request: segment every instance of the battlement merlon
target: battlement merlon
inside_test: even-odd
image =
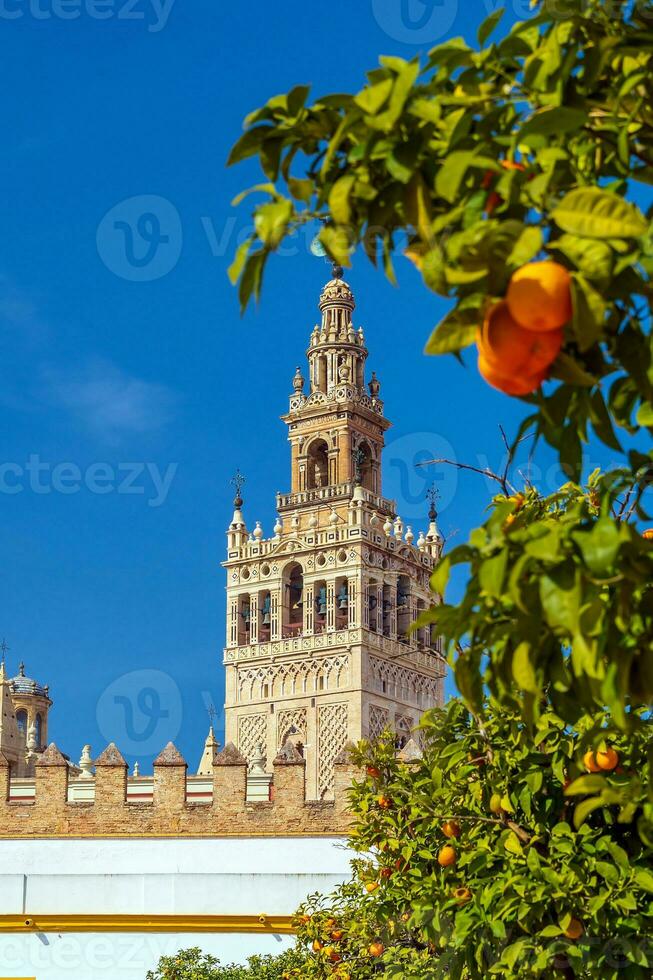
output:
[[[190,837],[259,836],[345,836],[348,832],[352,816],[348,813],[347,790],[358,772],[344,755],[335,766],[334,800],[326,801],[306,801],[305,760],[297,753],[280,752],[273,764],[273,798],[271,802],[247,802],[247,760],[230,744],[214,758],[212,801],[208,803],[190,802],[187,795],[187,764],[173,745],[168,745],[155,761],[152,802],[131,802],[127,796],[127,765],[115,746],[109,746],[96,761],[95,800],[90,802],[69,802],[69,766],[53,742],[36,763],[34,797],[10,803],[10,764],[0,755],[0,838]]]

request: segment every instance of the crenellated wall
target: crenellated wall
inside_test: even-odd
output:
[[[154,762],[154,786],[152,802],[132,802],[127,800],[127,763],[112,743],[95,762],[95,802],[68,802],[69,769],[64,757],[53,742],[37,761],[35,772],[35,793],[33,799],[10,802],[10,768],[6,759],[0,755],[0,838],[171,837],[327,836],[347,834],[350,818],[347,808],[347,791],[356,773],[345,757],[336,767],[335,799],[331,801],[305,801],[305,761],[292,745],[285,746],[274,761],[272,802],[247,802],[247,763],[233,745],[228,745],[214,758],[213,795],[211,803],[200,803],[187,800],[187,764],[171,742]]]

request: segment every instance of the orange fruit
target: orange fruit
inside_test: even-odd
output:
[[[567,928],[564,933],[565,937],[571,940],[577,940],[584,934],[584,928],[581,922],[577,918],[572,918]]]
[[[446,845],[438,852],[438,863],[443,867],[449,867],[455,864],[457,856],[454,847],[450,845]]]
[[[595,759],[598,769],[605,771],[611,771],[615,769],[619,762],[619,756],[615,749],[608,745],[605,750],[600,749],[595,752]]]
[[[365,888],[368,893],[371,894],[378,889],[379,883],[375,881],[370,881],[365,884]]]
[[[509,395],[517,396],[531,393],[539,388],[546,376],[546,371],[540,372],[534,375],[527,375],[521,378],[508,378],[498,373],[487,361],[482,354],[479,354],[478,363],[479,374],[493,387]]]
[[[460,838],[461,830],[459,823],[454,820],[446,820],[442,826],[442,833],[448,838]]]
[[[387,797],[381,794],[377,799],[378,806],[383,809],[389,809],[391,806],[391,800]]]
[[[653,528],[648,528],[650,529],[645,529],[642,533],[642,537],[646,539],[647,540],[653,540]]]
[[[378,958],[383,954],[384,950],[384,945],[380,941],[376,941],[371,944],[368,948],[368,952],[371,957]]]
[[[463,904],[469,901],[472,896],[471,892],[468,888],[464,887],[459,887],[454,890],[453,895],[455,899],[459,904]]]
[[[599,772],[600,768],[595,757],[595,753],[590,750],[585,753],[583,757],[583,763],[588,772],[593,773]]]
[[[313,941],[312,947],[313,951],[317,953],[319,952],[323,949],[323,945],[321,941],[317,939]]]
[[[344,937],[344,931],[341,929],[337,929],[331,932],[330,937],[333,941],[338,942]]]
[[[503,160],[499,163],[504,169],[509,170],[525,171],[525,166],[521,163],[508,160]]]
[[[547,260],[528,263],[517,270],[512,277],[507,290],[506,301],[512,317],[527,330],[538,332],[544,332],[557,330],[570,320],[572,315],[571,278],[567,269],[558,263]]]
[[[369,777],[376,779],[380,778],[381,774],[379,769],[373,766],[369,766],[366,768],[366,772]]]
[[[486,315],[481,329],[477,334],[477,343],[479,351],[493,372],[508,378],[532,376],[549,367],[557,356],[562,346],[563,338],[562,330],[546,333],[536,333],[523,327],[512,315],[506,302],[500,301],[492,306]]]
[[[388,867],[383,867],[385,868],[381,869],[380,876],[385,879],[388,879],[392,874],[392,869]]]
[[[324,949],[324,953],[331,962],[339,962],[341,959],[341,954],[333,947],[327,947]]]

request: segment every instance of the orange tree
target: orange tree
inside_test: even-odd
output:
[[[495,13],[479,28],[479,50],[456,38],[433,48],[425,63],[384,56],[360,93],[327,95],[310,104],[308,88],[299,86],[251,114],[229,160],[234,163],[256,155],[269,182],[251,189],[266,196],[254,209],[254,233],[239,249],[230,271],[244,305],[261,291],[265,263],[286,237],[317,218],[324,219],[320,238],[331,257],[345,265],[357,244],[393,278],[393,252],[400,249],[418,266],[426,286],[453,303],[426,346],[429,353],[456,353],[477,341],[481,373],[504,390],[520,392],[531,409],[516,439],[530,427],[555,448],[571,480],[581,479],[581,447],[591,433],[624,458],[621,474],[594,483],[594,508],[573,504],[565,520],[544,520],[547,508],[562,509],[558,500],[533,504],[543,518],[536,528],[523,529],[525,516],[517,513],[508,538],[498,532],[516,501],[499,503],[489,523],[449,556],[434,578],[437,591],[445,590],[450,565],[467,562],[470,574],[463,603],[435,611],[461,691],[477,705],[484,680],[499,701],[511,704],[521,694],[527,721],[538,713],[543,685],[557,696],[557,708],[572,724],[577,710],[611,708],[616,725],[635,725],[634,705],[649,704],[653,693],[653,541],[639,538],[628,521],[642,513],[641,499],[653,473],[653,455],[644,440],[653,430],[653,370],[650,311],[653,252],[649,219],[637,203],[653,180],[653,3],[599,0],[554,0],[535,4],[534,16],[492,43],[502,12]],[[459,656],[461,632],[469,638],[469,654]],[[541,335],[534,346],[522,334]]]
[[[500,976],[520,978],[562,975],[606,980],[649,977],[653,963],[653,882],[651,851],[631,821],[632,808],[641,810],[648,767],[646,727],[629,736],[612,729],[609,715],[604,715],[602,732],[595,732],[597,716],[580,719],[572,731],[551,708],[541,711],[530,738],[524,739],[520,712],[485,703],[482,720],[456,698],[446,708],[429,712],[422,721],[423,757],[411,763],[398,761],[391,736],[372,746],[363,744],[353,755],[368,774],[351,790],[355,824],[351,844],[359,853],[354,880],[330,898],[312,897],[298,913],[300,942],[309,957],[290,977],[357,979],[383,975],[397,980]],[[618,802],[632,772],[640,778],[640,799],[606,809],[595,809],[585,794],[600,792]]]
[[[359,93],[326,95],[312,102],[301,85],[249,115],[230,162],[257,156],[268,182],[255,186],[254,234],[239,248],[230,271],[244,306],[261,292],[266,261],[286,238],[319,219],[321,243],[334,260],[346,266],[357,246],[392,279],[397,252],[413,262],[428,289],[450,300],[450,310],[426,344],[427,353],[457,355],[476,343],[480,376],[523,402],[529,410],[512,446],[529,430],[554,448],[571,482],[547,498],[532,488],[494,498],[487,521],[442,560],[433,577],[434,591],[444,598],[426,616],[438,626],[464,704],[430,722],[430,746],[423,763],[403,769],[387,750],[380,767],[382,784],[365,783],[352,794],[361,848],[375,848],[387,838],[395,861],[408,861],[366,892],[354,881],[335,900],[324,900],[301,928],[315,948],[308,975],[432,977],[441,966],[453,976],[548,976],[558,966],[570,976],[617,976],[618,954],[604,949],[610,928],[622,944],[626,977],[650,973],[650,955],[636,939],[650,928],[646,870],[653,834],[650,707],[653,696],[653,540],[636,529],[653,471],[653,372],[650,279],[653,263],[649,202],[653,173],[653,6],[648,0],[542,0],[529,19],[499,37],[499,10],[481,25],[476,49],[456,38],[433,48],[426,60],[383,57]],[[440,818],[455,805],[464,821],[455,864],[444,869],[437,863]],[[582,445],[594,437],[621,456],[621,468],[582,480]],[[485,731],[487,764],[469,768],[465,743]],[[344,952],[332,949],[326,925],[337,909],[348,938]],[[458,604],[448,600],[449,574],[454,565],[467,568],[466,586]],[[629,762],[621,772],[595,773],[599,759],[613,759],[612,743]],[[562,935],[571,949],[559,965],[548,944]],[[501,797],[496,819],[485,816],[490,789]],[[368,868],[385,867],[386,851],[379,851]],[[581,750],[590,771],[577,780]],[[459,906],[453,886],[472,892]]]

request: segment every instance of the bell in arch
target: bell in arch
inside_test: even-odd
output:
[[[338,609],[344,611],[348,610],[348,596],[347,587],[344,583],[340,589],[338,595]]]
[[[271,599],[269,595],[266,595],[263,601],[263,604],[261,608],[262,618],[262,625],[270,625],[271,620],[270,616],[271,608]]]
[[[251,619],[251,609],[249,604],[244,606],[241,614],[246,626],[249,627]]]
[[[316,599],[316,607],[318,615],[322,616],[326,616],[327,604],[327,591],[325,586],[322,586],[319,591],[318,596]]]

